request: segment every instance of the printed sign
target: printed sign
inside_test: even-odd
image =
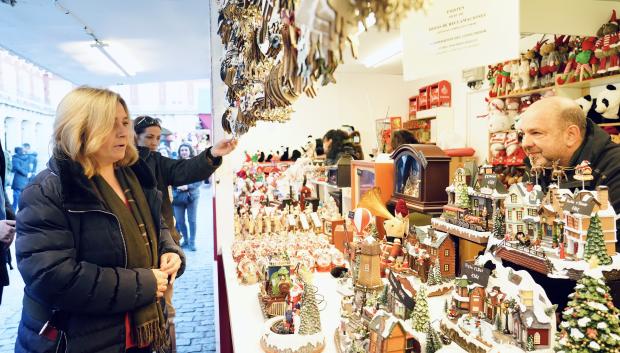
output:
[[[464,262],[463,267],[461,272],[461,276],[466,275],[469,280],[474,282],[486,288],[488,281],[491,270],[485,268],[474,264],[470,262]]]
[[[299,216],[303,231],[304,230],[309,230],[310,228],[309,223],[305,214],[300,214],[300,216]]]
[[[355,212],[353,210],[349,210],[351,211],[348,211],[348,218],[352,220],[353,220],[355,216]]]
[[[314,212],[310,214],[311,219],[315,227],[320,228],[322,227],[322,223],[317,213],[315,212]]]
[[[492,64],[519,58],[520,25],[519,20],[519,1],[515,0],[494,1],[480,0],[434,0],[428,11],[412,12],[401,24],[404,57],[403,70],[405,80],[411,80],[458,71],[487,64]],[[481,62],[481,52],[484,58]]]

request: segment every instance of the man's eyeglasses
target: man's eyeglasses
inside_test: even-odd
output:
[[[148,116],[140,116],[135,119],[134,124],[135,127],[144,127],[144,128],[152,126],[161,126],[161,120],[157,118],[155,118]]]

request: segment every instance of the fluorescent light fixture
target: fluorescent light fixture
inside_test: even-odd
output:
[[[380,66],[384,64],[388,61],[398,56],[402,55],[403,50],[402,39],[398,37],[398,39],[388,43],[370,55],[365,58],[361,60],[365,67],[374,68]]]
[[[112,49],[107,44],[100,42],[91,45],[91,47],[96,48],[103,56],[107,58],[111,64],[115,66],[124,76],[128,77],[135,76],[136,72],[133,70],[127,69],[119,64],[119,62],[109,53],[114,50]]]

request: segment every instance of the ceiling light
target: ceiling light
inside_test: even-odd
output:
[[[403,47],[401,38],[399,38],[391,42],[381,48],[365,58],[361,60],[366,67],[373,68],[377,67],[382,65],[391,59],[403,54]]]

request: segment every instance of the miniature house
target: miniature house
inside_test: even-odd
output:
[[[556,184],[552,184],[548,187],[548,191],[543,200],[538,212],[543,229],[542,234],[543,236],[541,240],[543,244],[549,245],[553,239],[553,234],[560,235],[563,233],[564,220],[563,209],[564,203],[568,196],[572,197],[572,193],[567,189],[559,189]],[[558,236],[558,242],[560,237]]]
[[[484,304],[486,295],[485,288],[475,283],[471,283],[466,276],[455,278],[455,289],[452,296],[453,302],[458,309],[474,314],[481,312],[484,312]]]
[[[447,202],[445,190],[449,183],[449,168],[450,158],[438,147],[434,145],[420,145],[404,144],[397,148],[391,156],[394,161],[394,193],[389,203],[395,203],[399,199],[404,199],[408,208],[412,211],[423,213],[436,214],[440,213],[443,205]]]
[[[513,333],[518,341],[527,344],[528,337],[532,336],[534,344],[536,349],[549,347],[553,338],[550,336],[551,332],[551,321],[549,315],[542,309],[545,305],[546,296],[539,296],[535,299],[533,290],[529,289],[520,291],[520,297],[521,301],[517,311],[513,315],[514,324],[513,325]]]
[[[580,190],[572,197],[568,197],[564,205],[563,211],[564,215],[564,238],[566,246],[566,252],[572,255],[578,259],[583,259],[588,229],[591,217],[597,214],[600,219],[603,232],[603,236],[607,252],[611,256],[615,254],[616,234],[616,224],[615,222],[616,214],[608,199],[608,189],[604,186],[599,186],[596,191]]]
[[[509,188],[508,195],[504,204],[505,206],[506,232],[514,237],[521,232],[528,236],[532,239],[536,237],[540,223],[540,218],[538,212],[539,208],[542,203],[544,195],[539,185],[534,186],[533,184],[515,183]]]
[[[415,292],[410,282],[406,277],[390,272],[389,279],[389,286],[387,292],[387,302],[388,310],[397,317],[404,320],[409,318],[414,308],[415,304],[414,296]]]
[[[421,352],[421,345],[411,332],[405,329],[405,325],[403,321],[388,313],[380,309],[369,324],[370,342],[368,352],[373,353],[417,353]]]
[[[417,236],[420,249],[425,250],[429,255],[429,264],[435,264],[437,258],[439,261],[441,274],[443,278],[452,278],[455,276],[456,258],[456,250],[454,241],[447,233],[434,230],[434,229],[428,226],[416,227],[416,236]]]

